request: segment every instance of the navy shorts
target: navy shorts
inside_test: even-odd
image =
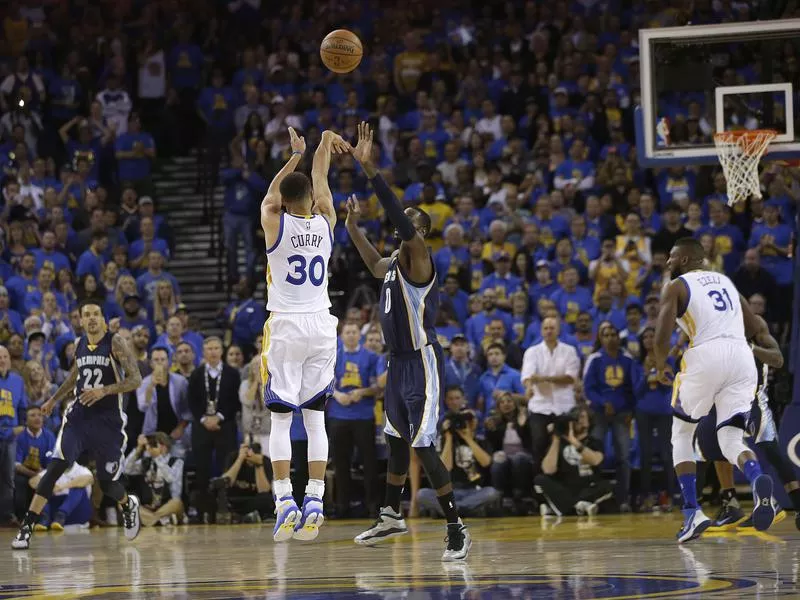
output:
[[[85,452],[96,461],[96,475],[99,480],[117,480],[121,475],[127,438],[125,430],[126,420],[125,414],[121,410],[88,408],[76,402],[66,410],[53,453],[53,457],[62,459],[70,464],[74,462]]]
[[[445,362],[443,349],[437,342],[426,346],[416,352],[392,354],[389,360],[384,400],[386,415],[385,434],[404,439],[413,447],[428,447],[436,441],[439,416],[439,410],[444,398],[444,370]]]
[[[727,460],[720,449],[717,436],[718,427],[715,408],[712,408],[709,414],[700,420],[696,429],[694,442],[695,450],[704,461],[723,461]],[[777,431],[771,410],[767,407],[762,407],[758,401],[754,401],[751,410],[746,419],[745,435],[751,445],[777,440]]]

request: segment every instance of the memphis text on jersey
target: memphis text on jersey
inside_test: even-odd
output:
[[[313,233],[305,233],[291,236],[290,241],[292,247],[296,249],[302,247],[313,247],[318,248],[323,240],[323,236]]]
[[[93,355],[87,355],[76,358],[78,368],[86,366],[92,366],[109,367],[111,363],[109,356]]]

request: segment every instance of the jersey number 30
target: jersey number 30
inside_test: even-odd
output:
[[[733,304],[727,290],[722,288],[722,291],[714,290],[709,291],[707,295],[714,301],[714,310],[720,311],[733,310]]]
[[[290,266],[294,266],[294,272],[287,274],[286,281],[293,285],[303,285],[307,279],[315,286],[321,286],[325,278],[325,265],[323,257],[319,255],[314,256],[308,264],[304,255],[292,255],[287,259]]]
[[[92,369],[87,369],[82,370],[82,378],[84,382],[83,389],[91,389],[101,387],[103,374],[100,368]],[[94,375],[94,381],[91,379]]]

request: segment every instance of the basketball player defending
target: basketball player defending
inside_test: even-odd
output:
[[[272,426],[269,447],[273,467],[277,514],[273,535],[275,541],[315,539],[324,520],[323,512],[324,478],[328,455],[328,440],[324,420],[324,409],[327,398],[332,394],[337,346],[337,320],[330,312],[327,275],[333,244],[333,231],[336,215],[327,179],[331,152],[347,152],[349,147],[338,135],[325,130],[313,160],[312,173],[313,186],[306,175],[294,172],[305,150],[305,140],[289,127],[292,156],[274,178],[261,205],[261,220],[267,247],[267,306],[270,316],[264,326],[261,372],[266,406],[270,409]],[[308,439],[309,478],[301,511],[295,502],[290,478],[291,450],[290,431],[293,413],[301,410]]]
[[[96,460],[98,481],[104,494],[115,500],[121,508],[126,539],[133,540],[140,531],[139,502],[137,497],[126,493],[120,480],[127,438],[125,431],[126,417],[123,407],[123,395],[136,389],[142,381],[136,357],[121,335],[108,333],[101,307],[95,302],[85,301],[80,308],[81,325],[86,334],[76,341],[75,358],[67,378],[52,397],[41,407],[45,415],[49,415],[54,407],[74,391],[75,398],[65,412],[51,461],[40,481],[18,533],[12,542],[12,549],[29,549],[33,528],[52,493],[56,482],[72,465],[83,452],[87,451]]]
[[[414,447],[447,519],[447,539],[442,561],[465,560],[471,545],[470,534],[458,515],[449,474],[434,446],[437,433],[439,410],[444,394],[444,355],[434,329],[439,303],[439,294],[433,262],[425,240],[431,226],[430,216],[418,208],[404,209],[376,168],[372,154],[372,132],[366,123],[359,125],[359,139],[353,154],[370,180],[377,196],[402,241],[399,250],[389,258],[382,258],[358,227],[359,205],[355,197],[348,200],[347,228],[354,244],[373,276],[384,280],[379,303],[382,330],[390,353],[385,394],[386,425],[385,431],[389,452],[385,505],[373,527],[354,538],[356,543],[368,545],[406,533],[407,529],[400,513],[400,500],[410,464],[410,446]]]
[[[791,463],[780,450],[776,424],[770,407],[767,388],[769,368],[782,368],[784,360],[778,343],[770,333],[767,324],[760,316],[755,316],[759,329],[750,342],[756,363],[758,378],[758,386],[752,404],[746,432],[752,444],[760,448],[779,476],[796,512],[795,523],[800,530],[800,485]],[[713,461],[721,488],[720,493],[722,504],[720,511],[708,531],[746,530],[753,528],[752,517],[746,517],[739,506],[735,495],[733,466],[724,459],[716,439],[717,418],[713,409],[710,414],[700,420],[695,435],[695,452],[707,461]],[[774,523],[780,522],[786,515],[784,510],[776,510]]]
[[[744,437],[746,422],[757,384],[757,373],[752,351],[747,340],[757,334],[759,325],[747,302],[741,298],[734,284],[723,274],[703,270],[704,250],[695,238],[682,238],[674,244],[667,264],[673,279],[662,290],[661,310],[657,319],[654,348],[657,368],[663,374],[670,347],[670,338],[676,322],[689,338],[689,346],[673,385],[673,415],[672,440],[674,465],[684,500],[683,512],[685,521],[676,538],[682,543],[697,538],[712,523],[698,505],[696,487],[696,467],[693,445],[696,424],[715,406],[717,415],[716,434],[720,449],[726,460],[740,468],[752,485],[755,506],[752,516],[754,528],[760,531],[768,529],[775,516],[772,497],[773,485],[771,478],[762,471],[755,454],[745,444]]]

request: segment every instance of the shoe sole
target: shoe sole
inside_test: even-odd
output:
[[[27,541],[23,547],[23,545],[19,545],[14,541],[12,541],[11,548],[14,550],[25,550],[29,549],[30,545]]]
[[[276,528],[273,534],[273,538],[275,542],[283,542],[287,541],[293,537],[294,531],[300,516],[299,509],[293,509],[287,513],[285,518],[282,524]]]
[[[442,562],[458,562],[463,561],[467,559],[472,545],[472,541],[470,538],[464,551],[463,556],[454,557],[450,556],[442,556]]]
[[[776,512],[773,520],[772,525],[775,525],[785,520],[786,516],[786,511],[782,510],[781,510],[777,512]]]
[[[753,526],[756,531],[765,531],[771,526],[775,518],[775,512],[771,501],[773,489],[773,484],[771,478],[765,475],[760,475],[755,480],[753,486],[755,507],[752,514]]]
[[[684,539],[678,538],[678,543],[687,543],[698,538],[711,526],[712,522],[710,519],[706,519],[706,520],[700,523],[695,527],[690,536]]]
[[[747,515],[742,515],[741,517],[729,523],[722,525],[711,525],[705,530],[710,533],[717,533],[722,532],[731,531],[737,528],[739,524],[743,522],[747,519]]]
[[[317,538],[319,534],[319,529],[323,524],[325,519],[323,513],[310,513],[305,519],[305,521],[301,527],[293,531],[293,538],[302,541],[311,541]]]
[[[405,529],[403,530],[395,530],[385,535],[359,539],[358,537],[353,539],[355,544],[366,546],[373,546],[383,542],[384,541],[407,534],[409,530]]]
[[[129,529],[125,529],[125,536],[128,541],[132,541],[136,539],[140,533],[142,525],[141,520],[140,506],[140,502],[137,496],[131,495],[130,497],[135,499],[136,506],[135,510],[136,514],[136,526],[135,530],[131,534]]]

